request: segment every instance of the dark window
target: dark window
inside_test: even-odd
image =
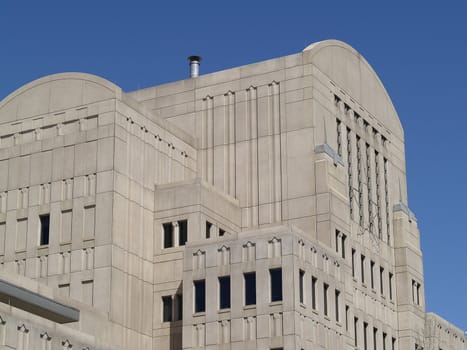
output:
[[[356,349],[358,346],[358,318],[356,317],[354,317],[354,345]]]
[[[363,255],[361,255],[361,282],[364,283],[365,283],[365,256]]]
[[[364,322],[363,325],[363,340],[364,350],[368,350],[368,342],[367,335],[368,327],[368,323]]]
[[[177,320],[182,320],[183,318],[183,295],[181,294],[176,294],[175,296],[177,311],[176,309],[177,315],[176,321]]]
[[[339,322],[340,320],[340,315],[339,310],[340,306],[339,304],[340,292],[338,290],[335,290],[335,310],[336,322]]]
[[[229,309],[231,305],[230,288],[230,276],[222,276],[224,277],[219,277],[219,308],[222,309]]]
[[[305,272],[302,270],[300,270],[299,273],[299,293],[300,303],[304,303],[304,278]]]
[[[168,248],[173,247],[173,226],[171,222],[169,223],[165,223],[163,224],[164,240],[164,248]]]
[[[187,224],[187,220],[180,220],[179,222],[178,220],[179,232],[179,246],[183,246],[186,244],[187,240],[187,236],[188,232],[187,233],[188,228]]]
[[[342,239],[341,243],[342,241],[341,254],[341,255],[344,260],[346,256],[345,251],[346,235],[342,234]]]
[[[270,272],[270,279],[271,285],[270,283],[271,295],[271,302],[278,301],[282,301],[282,271],[279,267],[278,269],[271,269]]]
[[[172,320],[172,297],[170,296],[163,296],[162,298],[163,310],[163,314],[162,319],[163,317],[163,322],[171,322]]]
[[[375,263],[374,261],[370,261],[370,280],[371,288],[373,289],[375,288],[374,281],[374,271]]]
[[[377,350],[377,330],[378,332],[377,328],[374,327],[373,330],[373,346],[374,350]]]
[[[213,223],[211,223],[207,221],[206,220],[206,224],[205,235],[208,240],[210,237],[211,230],[212,224]]]
[[[387,334],[383,332],[382,338],[383,336],[382,350],[386,350],[386,344],[387,338]]]
[[[48,245],[49,243],[49,230],[50,218],[49,214],[45,214],[47,215],[40,215],[40,245]]]
[[[219,236],[221,237],[225,235],[225,230],[221,229],[219,229]]]
[[[316,277],[312,277],[312,308],[316,310],[317,306],[316,301],[316,291],[317,279]]]
[[[347,304],[345,307],[345,327],[347,332],[349,329],[349,311],[350,313],[349,307]]]
[[[198,281],[194,281],[195,307],[195,312],[205,312],[205,297],[206,293],[205,286],[205,280],[196,280]]]
[[[380,267],[380,291],[381,295],[384,295],[384,268],[382,267]]]
[[[325,283],[324,282],[323,287],[324,304],[323,306],[324,310],[323,310],[325,315],[328,316],[328,293],[329,285]]]
[[[251,272],[247,273],[244,273],[245,298],[245,305],[252,305],[256,304],[256,276],[255,272]]]
[[[352,255],[351,259],[352,258],[351,262],[352,268],[352,277],[355,277],[355,253],[356,253],[355,249],[352,249]]]
[[[395,350],[396,348],[396,338],[392,338],[392,350]]]
[[[391,273],[389,273],[389,297],[391,301],[393,299],[392,286],[393,274]]]

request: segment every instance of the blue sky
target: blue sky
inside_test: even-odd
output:
[[[467,79],[467,1],[394,1],[377,3],[368,1],[239,1],[232,2],[210,1],[62,1],[22,1],[2,0],[0,4],[0,99],[27,82],[48,74],[66,71],[82,71],[102,76],[114,82],[127,91],[186,78],[188,73],[186,57],[194,53],[204,56],[200,72],[205,73],[299,52],[311,42],[331,38],[345,41],[362,53],[376,71],[387,88],[405,128],[409,205],[418,218],[425,264],[425,286],[427,310],[436,312],[463,329],[467,329],[467,203]]]

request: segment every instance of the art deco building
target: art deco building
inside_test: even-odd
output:
[[[107,80],[89,74],[67,73],[48,76],[23,86],[0,102],[0,349],[139,349],[143,350],[212,349],[252,349],[467,350],[463,331],[425,310],[423,263],[416,218],[408,207],[403,128],[384,86],[366,60],[350,46],[337,40],[312,44],[300,53],[197,77],[197,57],[192,58],[192,78],[128,93]]]

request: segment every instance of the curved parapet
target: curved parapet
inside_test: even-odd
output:
[[[346,43],[336,40],[326,40],[311,44],[303,50],[304,63],[311,63],[332,80],[337,86],[343,90],[384,124],[394,135],[403,140],[403,129],[397,113],[387,92],[381,81],[371,66],[360,53]]]
[[[76,107],[113,98],[117,98],[121,99],[122,91],[119,87],[107,80],[94,75],[81,73],[61,73],[44,77],[31,82],[16,90],[0,102],[0,123],[8,122],[28,117],[50,113],[68,108]]]

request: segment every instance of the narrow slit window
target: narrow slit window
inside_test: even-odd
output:
[[[393,278],[393,274],[391,273],[389,273],[389,296],[390,300],[393,300],[393,291],[392,286]]]
[[[177,314],[176,320],[182,320],[183,318],[183,295],[181,294],[176,294],[175,297],[176,302],[176,306],[177,310],[176,311],[176,316]]]
[[[174,246],[173,235],[173,226],[171,222],[167,223],[164,223],[163,226],[163,230],[164,240],[163,244],[164,248],[169,248]]]
[[[364,285],[365,281],[365,256],[363,255],[361,255],[361,281]]]
[[[50,220],[50,216],[51,215],[48,214],[44,215],[40,215],[40,241],[40,245],[48,245],[49,243],[49,232]]]
[[[250,272],[248,273],[244,273],[244,277],[245,297],[245,305],[255,305],[256,303],[256,273],[254,272]]]
[[[170,296],[163,296],[162,299],[163,314],[162,319],[163,322],[171,322],[172,320],[172,297]]]
[[[212,223],[211,223],[207,221],[206,220],[205,236],[208,240],[210,237],[212,225]]]
[[[317,305],[316,301],[317,301],[316,295],[317,279],[316,277],[312,277],[312,293],[311,298],[312,296],[312,307],[315,311],[317,309]]]
[[[271,298],[271,302],[278,301],[282,301],[282,269],[278,268],[279,269],[271,269],[270,272],[270,284]]]
[[[382,267],[380,267],[380,291],[381,295],[385,296],[384,295],[384,268]]]
[[[340,303],[340,292],[339,290],[335,290],[335,312],[336,322],[340,322]]]
[[[179,222],[178,220],[179,232],[179,246],[183,246],[186,244],[188,236],[188,227],[187,220],[180,220]]]
[[[219,237],[221,237],[225,235],[225,230],[221,229],[219,229]]]
[[[222,309],[228,309],[231,307],[230,284],[230,276],[222,276],[224,277],[219,277],[218,282],[219,280],[219,308]]]
[[[194,281],[194,288],[195,308],[195,313],[204,312],[205,312],[206,301],[206,297],[205,280],[196,280],[198,281]]]
[[[356,253],[355,249],[352,249],[351,263],[352,267],[352,277],[356,278],[355,277],[355,257]]]
[[[303,270],[299,270],[299,295],[300,303],[304,304],[304,277],[305,273]]]
[[[374,261],[370,261],[370,280],[371,288],[373,289],[375,288],[374,277],[375,262]]]
[[[323,285],[323,302],[324,300],[323,307],[324,315],[327,316],[328,316],[328,295],[329,285],[325,283]]]

